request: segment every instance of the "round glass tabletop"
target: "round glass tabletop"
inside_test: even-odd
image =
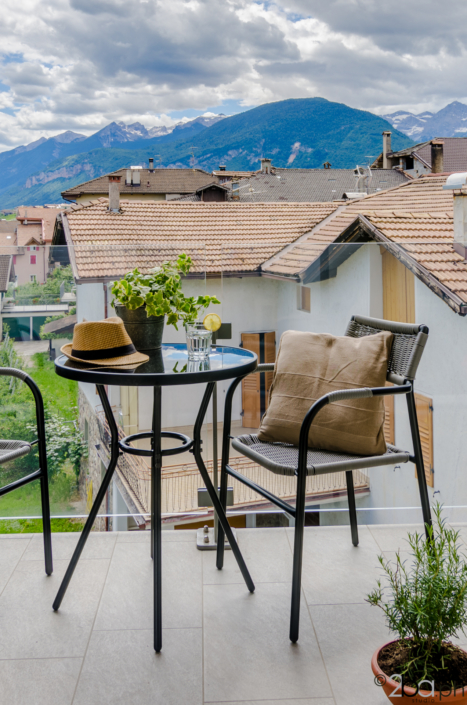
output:
[[[150,357],[149,361],[132,368],[94,366],[85,363],[81,364],[73,361],[62,355],[55,360],[55,368],[57,375],[77,381],[108,385],[143,386],[168,386],[211,382],[243,376],[255,370],[257,365],[256,353],[240,348],[221,346],[213,346],[208,357],[202,360],[189,360],[186,344],[163,344],[160,351]]]

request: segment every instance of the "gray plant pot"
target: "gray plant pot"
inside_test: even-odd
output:
[[[129,310],[124,306],[116,304],[115,307],[116,313],[124,322],[125,328],[133,343],[137,351],[151,355],[152,352],[161,348],[165,318],[165,316],[147,316],[145,306],[139,308],[135,310]]]

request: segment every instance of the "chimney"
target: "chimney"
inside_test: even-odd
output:
[[[443,149],[444,141],[441,139],[435,139],[431,141],[431,169],[432,173],[443,173],[444,169],[444,164]]]
[[[154,169],[154,158],[149,158],[149,171],[151,171],[151,173]]]
[[[272,160],[268,158],[261,158],[261,172],[267,174],[271,173]]]
[[[391,131],[385,131],[382,133],[383,139],[383,169],[391,168],[388,161],[387,154],[392,151],[391,148]]]
[[[444,190],[453,190],[454,241],[453,247],[456,252],[466,259],[467,247],[467,173],[456,173],[450,175],[443,186]]]
[[[323,164],[323,168],[326,169],[330,169],[331,167],[331,163],[328,161],[327,161]]]
[[[109,175],[109,211],[113,213],[118,213],[120,208],[120,187],[121,175]]]
[[[226,171],[226,165],[219,165],[219,171]]]

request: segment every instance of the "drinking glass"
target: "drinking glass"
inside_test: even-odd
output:
[[[196,322],[186,325],[186,333],[188,357],[189,360],[202,360],[208,357],[209,355],[211,344],[212,332],[205,328],[202,322]]]

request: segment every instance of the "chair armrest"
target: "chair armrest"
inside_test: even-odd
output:
[[[14,368],[0,368],[0,376],[9,376],[16,377],[24,381],[30,376],[27,373],[22,370],[21,370]]]
[[[353,399],[368,398],[375,396],[385,396],[409,393],[412,389],[411,383],[406,383],[399,386],[370,388],[341,390],[337,390],[324,395],[313,404],[306,414],[301,426],[299,440],[299,472],[307,472],[307,466],[306,461],[307,457],[309,430],[314,419],[321,409],[328,404],[343,400]]]

